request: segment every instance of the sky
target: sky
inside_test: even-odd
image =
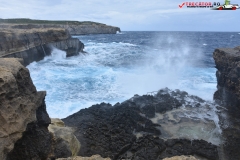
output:
[[[225,11],[211,10],[207,8],[188,8],[185,6],[180,9],[179,5],[186,1],[182,0],[21,0],[0,0],[0,18],[26,18],[48,20],[66,20],[89,21],[93,21],[115,26],[120,27],[122,31],[233,31],[240,32],[240,9],[233,11]],[[240,4],[240,0],[231,0],[232,4]],[[206,0],[203,1],[199,0],[190,0],[189,2],[206,2]],[[215,2],[224,3],[224,0],[220,0]],[[214,2],[216,1],[211,1],[207,0],[207,2]]]

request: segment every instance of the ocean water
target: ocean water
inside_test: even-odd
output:
[[[141,95],[167,87],[171,89],[178,89],[186,91],[190,94],[196,95],[206,100],[212,101],[214,92],[215,92],[217,83],[215,74],[216,70],[212,54],[215,48],[228,47],[235,47],[239,45],[240,37],[240,33],[228,32],[121,32],[123,33],[112,35],[105,34],[101,35],[94,35],[74,36],[80,39],[85,45],[85,50],[88,53],[66,58],[66,53],[57,49],[54,49],[51,56],[45,57],[43,61],[34,62],[27,66],[37,90],[47,90],[46,102],[48,114],[52,117],[63,118],[80,110],[80,109],[89,107],[93,104],[104,102],[114,104],[117,102],[121,102],[130,98],[135,94]]]

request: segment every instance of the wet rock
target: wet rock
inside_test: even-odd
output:
[[[79,52],[83,52],[84,44],[76,38],[72,38],[67,30],[58,26],[54,27],[41,27],[37,26],[35,27],[26,25],[26,28],[17,27],[17,25],[6,25],[0,32],[0,57],[6,57],[23,58],[25,66],[29,64],[34,61],[42,60],[45,56],[50,55],[53,48],[54,47],[64,51],[66,51],[67,56],[79,55]]]
[[[191,155],[195,154],[207,158],[217,160],[218,156],[217,146],[202,140],[195,140],[191,141],[187,139],[170,139],[165,142],[164,140],[160,138],[161,134],[161,123],[153,123],[152,118],[156,116],[156,114],[161,114],[183,106],[188,106],[199,109],[206,102],[199,98],[194,96],[189,96],[186,92],[176,91],[172,91],[168,89],[164,89],[159,91],[156,95],[146,95],[140,96],[136,95],[128,100],[113,106],[105,103],[98,104],[82,110],[66,118],[62,119],[67,126],[73,127],[76,129],[74,133],[79,141],[81,142],[81,148],[78,155],[81,156],[89,156],[97,154],[101,155],[103,157],[109,157],[112,159],[144,159],[152,160],[181,155]]]
[[[224,108],[219,114],[220,123],[221,125],[223,138],[225,142],[222,147],[223,149],[223,157],[226,159],[240,159],[240,153],[238,148],[240,147],[240,92],[240,52],[239,47],[235,47],[234,49],[230,48],[220,48],[215,50],[213,54],[213,58],[214,58],[217,70],[216,74],[217,78],[217,86],[218,90],[214,93],[214,98],[217,103]]]

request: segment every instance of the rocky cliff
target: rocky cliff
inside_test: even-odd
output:
[[[216,49],[213,54],[213,58],[214,58],[217,70],[216,74],[217,80],[217,86],[218,90],[217,91],[214,95],[214,99],[217,100],[221,101],[231,112],[231,114],[233,114],[237,116],[240,116],[240,47],[235,47],[237,48],[224,48]]]
[[[9,57],[22,58],[24,61],[24,65],[28,65],[30,63],[34,61],[38,61],[42,59],[47,55],[50,55],[53,47],[66,51],[68,57],[69,56],[76,55],[83,51],[84,45],[76,38],[72,38],[67,30],[59,27],[46,27],[46,28],[39,26],[38,27],[29,25],[20,26],[18,25],[2,25],[0,32],[0,57]]]
[[[49,117],[46,111],[46,108],[44,100],[47,92],[38,92],[32,82],[28,69],[21,65],[17,59],[5,59],[1,58],[0,61],[0,160],[20,160],[41,159],[45,159],[51,155],[52,151],[51,147],[52,145],[52,135],[48,132],[47,127],[51,122]]]
[[[239,150],[240,146],[240,46],[235,48],[220,48],[215,50],[213,54],[213,58],[214,58],[217,70],[216,74],[217,80],[217,90],[214,95],[214,98],[223,108],[220,115],[219,113],[220,122],[222,130],[222,134],[225,142],[223,146],[224,154],[224,159],[240,159],[240,154]]]
[[[108,25],[100,23],[88,21],[78,22],[80,21],[57,21],[41,20],[37,20],[27,19],[21,18],[23,19],[0,19],[0,28],[3,27],[7,27],[3,25],[5,24],[6,25],[13,24],[18,25],[18,29],[19,27],[23,28],[27,26],[25,25],[31,25],[35,27],[42,27],[40,28],[52,27],[54,28],[59,27],[67,29],[71,35],[75,35],[94,34],[116,34],[117,32],[121,32],[120,28],[118,27]]]
[[[90,24],[86,23],[88,24],[76,25],[60,25],[60,27],[62,27],[68,30],[71,35],[76,35],[93,34],[116,34],[117,32],[121,32],[120,28],[118,27],[109,26],[104,24]]]

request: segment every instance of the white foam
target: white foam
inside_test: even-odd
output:
[[[153,47],[159,50],[143,50],[143,48],[135,44],[127,42],[118,42],[100,43],[86,40],[85,45],[85,50],[90,54],[80,54],[79,56],[67,57],[65,52],[58,50],[53,50],[52,55],[47,57],[43,61],[31,63],[28,67],[32,78],[38,90],[47,90],[46,102],[48,107],[47,108],[51,117],[57,117],[62,118],[74,113],[82,108],[88,107],[95,103],[105,102],[114,103],[123,101],[130,98],[135,94],[145,94],[150,91],[154,91],[163,88],[168,87],[172,89],[178,88],[200,96],[204,98],[211,99],[216,87],[215,69],[204,68],[200,68],[193,66],[201,60],[201,51],[195,48],[193,49],[186,41],[180,42],[171,37],[169,38],[164,37],[155,41],[157,45]],[[164,43],[177,46],[170,47],[160,48],[158,43]],[[211,81],[212,83],[207,83]]]
[[[205,46],[208,45],[204,43],[203,45]]]
[[[58,60],[62,60],[66,58],[66,52],[58,49],[57,48],[53,48],[52,53],[51,51],[51,55],[52,59]]]

